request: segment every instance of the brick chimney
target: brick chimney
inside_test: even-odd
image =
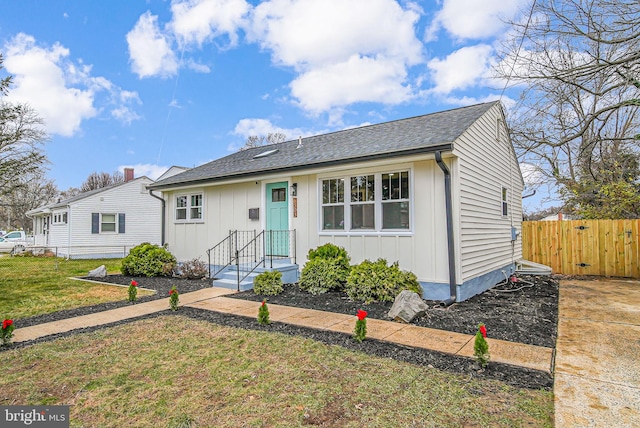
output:
[[[126,182],[130,181],[134,179],[134,169],[132,168],[124,168],[124,181]]]

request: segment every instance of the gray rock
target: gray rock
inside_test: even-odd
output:
[[[387,316],[395,320],[403,321],[407,323],[411,322],[416,317],[425,314],[428,307],[422,299],[417,293],[406,290],[403,290],[396,298]]]
[[[95,277],[102,278],[107,276],[107,271],[105,265],[102,265],[97,268],[88,272],[88,277]]]

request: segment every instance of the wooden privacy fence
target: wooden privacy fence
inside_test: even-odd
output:
[[[522,223],[523,259],[550,266],[554,273],[573,275],[593,275],[640,278],[640,220],[585,220],[563,221],[535,221]]]

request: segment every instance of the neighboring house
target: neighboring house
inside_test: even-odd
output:
[[[169,177],[171,177],[178,174],[183,172],[189,169],[190,168],[178,166],[172,166],[155,180],[159,181]]]
[[[33,219],[35,246],[45,246],[55,250],[58,256],[77,258],[121,257],[127,254],[130,248],[143,242],[161,244],[161,224],[162,202],[149,194],[146,187],[154,181],[146,177],[133,178],[133,170],[125,169],[125,182],[83,193],[68,199],[29,211],[27,215]]]
[[[493,286],[514,271],[516,262],[521,258],[521,232],[523,182],[516,156],[508,136],[501,103],[492,102],[427,115],[357,128],[244,150],[154,183],[148,188],[162,192],[167,212],[164,226],[170,251],[181,261],[197,258],[208,259],[208,250],[246,236],[232,231],[290,230],[281,249],[254,251],[257,259],[273,253],[283,254],[304,265],[308,250],[329,242],[345,247],[354,263],[382,258],[416,274],[428,299],[462,301]],[[231,249],[230,259],[242,245],[251,249],[251,241],[245,241]],[[272,248],[267,238],[253,245],[257,248]]]

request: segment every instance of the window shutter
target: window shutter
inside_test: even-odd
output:
[[[123,213],[119,213],[118,216],[118,233],[123,234],[125,233],[125,214]]]
[[[99,216],[100,218],[99,213],[92,213],[92,218],[91,233],[94,234],[98,234],[99,232],[99,220],[100,222]]]

